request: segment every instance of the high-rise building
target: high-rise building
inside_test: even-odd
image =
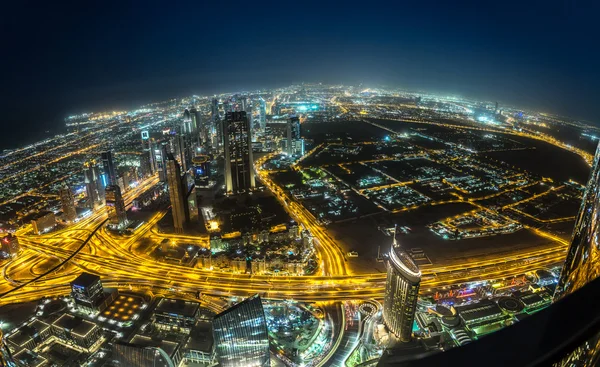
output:
[[[167,179],[170,197],[171,207],[175,231],[179,234],[183,232],[184,225],[189,219],[186,207],[187,185],[185,185],[186,177],[182,178],[179,164],[175,159],[172,154],[167,154]]]
[[[598,243],[600,234],[600,143],[594,157],[591,173],[584,194],[582,203],[576,220],[571,242],[554,295],[554,302],[567,295],[574,292],[588,283],[600,276],[600,247]]]
[[[216,356],[220,366],[227,367],[266,367],[270,365],[268,330],[261,300],[259,296],[255,295],[235,305],[214,317],[213,324],[213,334]]]
[[[81,273],[76,279],[71,282],[71,295],[76,305],[81,308],[88,310],[94,310],[102,300],[104,297],[104,290],[99,276],[87,273]]]
[[[149,176],[153,174],[152,166],[151,151],[149,150],[143,150],[141,155],[140,156],[140,172],[143,177],[145,177]]]
[[[266,103],[265,101],[261,96],[260,101],[260,106],[259,117],[260,129],[263,133],[264,132],[266,128]]]
[[[17,237],[9,233],[5,236],[1,238],[0,243],[0,257],[6,258],[15,256],[20,250],[19,242]]]
[[[303,142],[300,135],[300,121],[298,117],[294,116],[288,119],[286,134],[286,151],[289,156],[295,155],[299,150],[302,152],[300,155],[303,155]],[[302,147],[298,146],[302,145]]]
[[[168,147],[166,142],[158,142],[153,145],[153,152],[154,162],[156,167],[156,171],[157,171],[159,175],[159,179],[162,183],[167,181],[166,168],[166,162],[168,151]]]
[[[109,150],[101,154],[104,171],[107,179],[107,185],[116,185],[117,183],[116,169],[113,161],[112,152]]]
[[[403,342],[407,342],[411,340],[413,326],[421,277],[421,273],[418,267],[408,253],[404,252],[398,244],[396,240],[394,231],[394,239],[389,254],[389,258],[386,262],[387,274],[383,313],[384,322],[390,331]]]
[[[74,201],[74,197],[72,192],[68,185],[64,184],[61,188],[59,192],[60,202],[61,200],[61,205],[64,217],[68,221],[73,221],[77,218],[77,214]]]
[[[97,167],[95,161],[92,160],[84,163],[84,179],[87,198],[88,203],[88,207],[93,209],[95,205],[99,202],[104,190],[100,182],[100,175]]]
[[[110,185],[106,187],[105,193],[105,197],[106,205],[109,209],[109,221],[112,225],[120,228],[124,227],[127,223],[127,217],[125,205],[124,200],[122,196],[120,187],[117,185]]]
[[[251,134],[250,126],[245,112],[228,112],[224,121],[225,142],[224,146],[225,154],[225,175],[226,191],[233,193],[248,191],[255,187]]]

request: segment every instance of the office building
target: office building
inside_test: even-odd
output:
[[[109,219],[109,223],[115,227],[122,228],[127,224],[127,217],[125,205],[124,200],[122,196],[120,187],[116,185],[108,185],[105,190],[105,196],[106,206],[108,207],[109,211],[108,215]]]
[[[52,330],[50,325],[36,318],[34,318],[19,328],[16,332],[12,332],[6,339],[7,344],[15,351],[26,349],[34,349],[52,336]]]
[[[175,299],[164,298],[160,300],[153,313],[152,318],[153,325],[160,330],[182,332],[180,333],[189,334],[196,321],[200,305],[198,302],[187,301]]]
[[[87,199],[87,203],[89,208],[93,209],[100,200],[103,195],[103,186],[100,181],[100,175],[97,167],[96,166],[95,161],[92,160],[84,163],[84,177],[85,187]]]
[[[563,267],[554,296],[554,302],[574,292],[593,280],[600,276],[600,248],[598,244],[598,236],[600,236],[600,143],[596,151],[590,177],[585,190],[582,203],[576,220],[571,242]]]
[[[182,233],[185,224],[189,221],[187,205],[186,204],[186,196],[188,192],[186,184],[187,180],[185,176],[182,178],[179,164],[175,159],[172,154],[167,154],[167,164],[166,168],[167,172],[167,179],[169,190],[171,206],[175,232]]]
[[[251,131],[247,117],[245,112],[228,112],[223,124],[225,135],[224,139],[225,161],[225,175],[226,191],[230,193],[247,192],[255,187],[255,183],[251,136]]]
[[[31,223],[34,233],[39,234],[44,233],[54,228],[56,224],[56,219],[54,213],[49,211],[43,211],[41,212],[35,213],[31,219]]]
[[[387,272],[386,286],[384,300],[383,315],[384,323],[393,334],[403,342],[411,341],[413,324],[414,320],[421,277],[421,273],[418,267],[408,253],[404,252],[398,244],[396,240],[394,231],[394,239],[389,254],[389,258],[386,262]]]
[[[70,344],[73,344],[84,350],[89,352],[98,342],[102,335],[102,329],[97,324],[72,315],[68,313],[65,313],[52,323],[52,333],[58,338]]]
[[[268,330],[261,300],[259,296],[255,295],[235,305],[214,317],[213,324],[213,334],[216,356],[220,366],[227,367],[266,367],[270,365]]]
[[[17,237],[9,233],[0,239],[0,258],[6,258],[13,257],[19,253],[20,249],[19,243]]]
[[[106,176],[107,185],[117,185],[117,181],[116,170],[113,159],[111,150],[101,153],[104,172]]]
[[[166,143],[162,142],[158,142],[154,147],[153,152],[155,165],[159,175],[159,180],[162,182],[167,182],[166,161],[168,152]]]
[[[104,290],[99,276],[87,273],[81,273],[76,279],[71,282],[71,296],[78,307],[91,311],[96,310],[97,307],[101,302],[104,297]]]
[[[266,103],[265,101],[261,96],[260,101],[259,118],[260,130],[261,132],[265,132],[266,126]]]
[[[140,172],[142,177],[147,177],[152,175],[153,174],[152,163],[152,152],[149,150],[143,150],[141,155],[140,156]]]
[[[60,201],[64,219],[71,222],[77,218],[77,214],[74,201],[74,197],[72,192],[70,188],[65,183],[61,188],[59,192]]]

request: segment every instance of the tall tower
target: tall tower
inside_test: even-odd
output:
[[[226,191],[234,193],[251,190],[255,187],[255,180],[253,168],[253,160],[251,138],[251,129],[245,112],[228,112],[224,121],[223,127],[225,134],[224,138],[225,162],[225,175]]]
[[[264,132],[266,128],[266,103],[265,101],[261,96],[260,101],[260,112],[259,110],[260,118],[259,116],[260,129],[263,133]]]
[[[97,166],[93,160],[84,163],[84,179],[87,198],[88,202],[88,206],[93,209],[96,203],[100,201],[102,185],[100,183],[100,177]]]
[[[109,209],[109,222],[114,226],[121,228],[127,224],[127,218],[124,200],[123,199],[119,185],[110,185],[106,187],[105,193],[106,205]]]
[[[240,366],[251,367],[270,367],[269,343],[267,325],[261,300],[259,296],[255,295],[237,304],[215,316],[213,322],[213,336],[217,359],[221,367],[236,367]]]
[[[287,155],[292,156],[295,150],[295,146],[297,142],[300,138],[300,121],[298,117],[294,116],[288,119],[287,128],[287,132],[286,139],[287,137],[286,145]]]
[[[173,218],[175,231],[182,234],[184,225],[188,220],[188,214],[186,208],[186,201],[185,196],[187,193],[187,187],[184,183],[186,179],[181,177],[181,172],[179,164],[175,159],[172,154],[167,154],[167,179],[169,190],[172,214]]]
[[[106,173],[107,179],[107,185],[117,185],[116,173],[111,150],[104,152],[101,154],[105,175]]]
[[[60,200],[62,209],[65,219],[72,222],[76,219],[77,215],[75,206],[74,201],[74,197],[72,192],[68,185],[64,184],[61,188],[59,192]]]
[[[591,173],[573,231],[571,243],[562,269],[554,296],[554,302],[567,295],[574,292],[588,283],[600,276],[600,246],[598,238],[600,234],[600,143],[595,154]]]
[[[413,324],[415,315],[418,294],[421,277],[421,273],[418,267],[410,256],[400,248],[396,240],[396,233],[394,230],[394,239],[389,254],[389,258],[386,262],[387,272],[386,286],[383,311],[383,318],[386,325],[392,333],[398,337],[403,342],[407,342],[411,340]]]

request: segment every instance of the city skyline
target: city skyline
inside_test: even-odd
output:
[[[268,365],[270,359],[291,367],[305,365],[352,366],[462,348],[490,334],[498,334],[560,307],[558,287],[576,295],[587,287],[586,269],[595,266],[581,255],[595,240],[594,216],[577,215],[583,201],[595,210],[600,128],[559,116],[516,108],[502,103],[353,85],[303,84],[271,89],[169,99],[123,111],[103,111],[66,117],[67,132],[26,147],[5,152],[0,161],[0,263],[5,281],[0,286],[0,326],[12,358],[22,365],[62,364],[61,355],[111,367],[130,361],[141,366],[152,361],[174,365]],[[21,302],[36,308],[21,321],[11,307]],[[570,279],[577,274],[580,278],[572,290]]]
[[[50,6],[41,2],[32,8],[14,2],[4,11],[2,20],[9,41],[7,57],[2,60],[3,70],[7,70],[0,102],[4,114],[0,122],[2,127],[13,126],[12,141],[25,132],[54,130],[64,116],[88,110],[123,109],[161,99],[192,94],[211,94],[227,90],[271,88],[293,83],[314,82],[382,85],[484,98],[565,115],[597,122],[598,77],[593,62],[599,54],[592,46],[595,33],[592,16],[598,9],[596,4],[554,3],[470,3],[459,5],[437,2],[430,4],[373,4],[340,8],[330,3],[307,3],[302,10],[286,3],[251,7],[240,3],[227,5],[249,18],[245,36],[249,41],[238,44],[249,61],[239,65],[232,61],[222,39],[237,39],[234,29],[219,29],[220,17],[230,13],[221,4],[189,4],[179,7],[140,6],[118,3]],[[178,22],[188,14],[219,14],[202,22]],[[36,43],[36,58],[23,58],[32,43]],[[102,19],[109,19],[122,26],[109,31]],[[32,106],[42,114],[24,114]],[[31,20],[28,24],[15,21],[26,17]],[[211,57],[204,57],[204,50],[210,50]],[[187,57],[175,57],[185,50]],[[559,32],[552,24],[561,24]]]

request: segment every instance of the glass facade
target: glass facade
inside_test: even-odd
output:
[[[226,191],[235,193],[252,189],[255,185],[250,124],[245,112],[227,112],[223,127],[225,134],[224,140],[225,160],[225,175]]]
[[[266,320],[260,296],[255,295],[228,309],[214,318],[213,325],[213,336],[217,359],[222,367],[270,367],[269,342]]]
[[[410,341],[411,337],[421,277],[421,274],[417,266],[409,255],[400,248],[394,238],[387,263],[387,273],[386,288],[383,309],[383,315],[384,321],[389,330],[403,342]]]
[[[600,275],[600,162],[600,144],[598,145],[594,159],[590,178],[585,191],[582,204],[574,227],[571,244],[561,273],[554,297],[555,301],[577,290],[586,284],[595,279]]]

